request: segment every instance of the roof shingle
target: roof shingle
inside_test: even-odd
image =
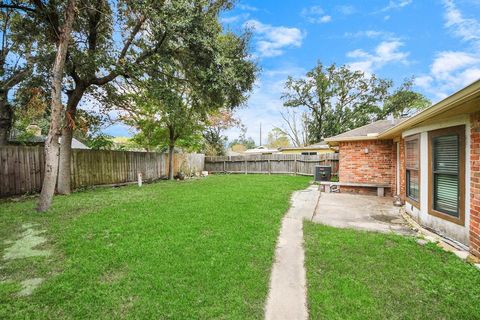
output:
[[[324,140],[328,142],[341,141],[347,141],[351,138],[353,140],[357,140],[362,137],[367,138],[374,137],[391,128],[406,120],[408,118],[399,118],[401,119],[385,120],[379,120],[361,127],[351,130],[329,138]]]

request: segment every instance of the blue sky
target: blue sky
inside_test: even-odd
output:
[[[300,77],[319,61],[325,64],[342,64],[394,80],[398,85],[407,77],[416,76],[416,88],[434,102],[438,101],[480,77],[480,0],[386,0],[352,1],[307,1],[279,0],[245,1],[240,0],[234,9],[222,15],[222,22],[227,30],[240,31],[247,27],[252,28],[253,36],[251,47],[253,56],[259,64],[261,71],[247,105],[238,111],[237,115],[248,128],[248,135],[253,137],[258,143],[260,122],[262,123],[263,141],[273,127],[282,125],[280,113],[283,109],[281,96],[285,79],[289,76]],[[113,135],[126,135],[126,130],[121,126],[113,126],[106,131]],[[230,139],[238,136],[238,129],[231,129],[227,133]]]

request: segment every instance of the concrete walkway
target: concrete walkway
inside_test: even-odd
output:
[[[265,319],[270,320],[299,320],[308,319],[306,287],[306,272],[304,266],[303,229],[303,219],[312,219],[320,194],[317,186],[311,186],[305,190],[295,192],[291,198],[292,205],[283,219],[275,253],[275,260],[272,271],[270,282],[270,288],[265,311]]]

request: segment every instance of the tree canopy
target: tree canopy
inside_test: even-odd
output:
[[[398,89],[391,93],[393,82],[389,80],[378,78],[375,74],[368,75],[360,71],[354,71],[345,66],[338,66],[334,64],[328,66],[318,63],[305,77],[298,79],[289,77],[285,84],[285,92],[282,97],[284,101],[284,106],[293,108],[302,107],[308,110],[306,127],[307,133],[307,139],[309,143],[316,143],[327,137],[333,136],[338,134],[384,118],[391,114],[398,117],[407,112],[412,112],[427,107],[430,103],[424,96],[412,90],[412,79],[405,81]]]
[[[174,55],[168,58],[162,56],[154,57],[144,73],[123,83],[130,92],[120,96],[116,103],[120,111],[126,112],[123,118],[125,122],[137,128],[139,132],[135,137],[136,142],[149,148],[168,147],[170,157],[169,176],[173,179],[173,163],[174,149],[180,141],[186,147],[198,144],[208,131],[213,132],[213,124],[220,129],[229,125],[231,121],[224,119],[223,123],[213,123],[213,117],[221,112],[228,113],[243,104],[253,85],[256,69],[255,64],[249,60],[247,52],[248,36],[237,36],[232,33],[221,33],[218,28],[217,41],[211,41],[214,62],[209,62],[205,69],[192,72],[196,65],[191,65],[188,57]],[[211,74],[203,79],[202,72]],[[220,139],[220,132],[217,137],[206,136],[210,138]]]
[[[290,145],[290,141],[287,135],[285,132],[278,128],[274,128],[268,133],[267,142],[267,146],[270,148],[284,148],[289,146]]]

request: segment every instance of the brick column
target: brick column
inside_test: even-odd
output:
[[[471,168],[470,177],[470,221],[470,252],[474,255],[480,257],[480,112],[471,114],[470,150],[470,164]]]
[[[406,181],[405,154],[405,147],[404,140],[403,138],[399,141],[400,147],[400,193],[399,193],[402,200],[403,201],[405,201],[406,197]]]

